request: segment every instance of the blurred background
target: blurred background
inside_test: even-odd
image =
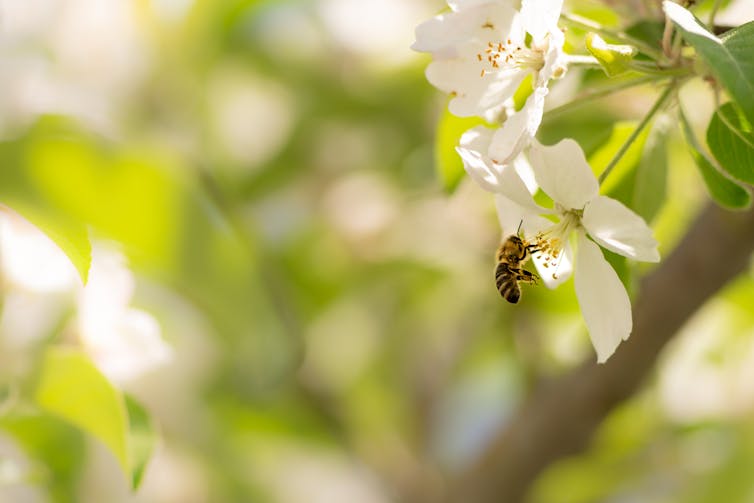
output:
[[[520,305],[505,304],[493,287],[493,255],[501,236],[491,196],[463,179],[452,194],[435,161],[458,140],[444,128],[445,145],[436,142],[446,100],[426,82],[423,71],[430,58],[410,51],[415,26],[445,8],[441,0],[0,0],[0,194],[3,313],[0,323],[0,502],[349,502],[440,501],[445,481],[469,465],[537,383],[594,358],[570,282],[559,289],[525,288]],[[607,417],[588,453],[556,464],[539,479],[530,496],[535,502],[754,502],[754,276],[738,279],[700,311],[662,356],[659,368],[638,396]],[[84,347],[106,376],[137,399],[153,418],[161,435],[138,490],[132,493],[111,452],[61,419],[29,412],[23,382],[34,370],[41,350],[52,343]],[[593,157],[624,137],[654,99],[655,89],[647,85],[544,119],[543,142],[572,134]],[[707,197],[681,142],[668,136],[668,202],[654,211],[653,225],[666,255]],[[50,220],[86,222],[94,249],[87,288],[58,247],[29,223]],[[571,1],[570,9],[619,27],[658,13],[654,2],[601,2]],[[602,80],[600,71],[573,72],[552,87],[551,107],[567,102],[583,84]],[[701,129],[715,106],[703,83],[690,82],[682,94]],[[738,24],[754,16],[744,0],[722,12]],[[646,270],[621,263],[626,282]],[[20,166],[25,175],[20,182],[8,166]],[[129,334],[129,344],[103,333]]]

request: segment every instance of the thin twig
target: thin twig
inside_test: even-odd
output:
[[[622,158],[630,147],[649,123],[656,113],[664,104],[675,88],[675,85],[670,84],[660,96],[644,118],[622,146],[598,178],[601,185],[610,173]]]
[[[662,77],[653,75],[643,77],[630,80],[613,83],[610,85],[586,90],[574,97],[574,99],[564,104],[546,111],[545,115],[549,117],[557,115],[582,105],[590,101],[604,97],[631,88],[660,80]]]

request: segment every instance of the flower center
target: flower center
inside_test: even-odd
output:
[[[477,59],[485,65],[481,72],[482,77],[488,74],[512,69],[523,70],[527,69],[536,72],[542,69],[545,63],[544,56],[544,50],[536,47],[530,48],[520,44],[515,44],[510,38],[503,42],[494,43],[489,41],[487,48],[484,51],[477,54]]]
[[[580,223],[582,210],[563,210],[561,213],[561,219],[551,227],[538,233],[535,237],[532,244],[536,247],[535,258],[542,261],[542,265],[546,268],[553,267],[552,279],[558,279],[557,273],[563,254],[563,249],[569,238],[570,234],[580,226]]]

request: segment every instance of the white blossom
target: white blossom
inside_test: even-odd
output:
[[[84,347],[100,370],[113,382],[122,384],[168,362],[172,357],[172,348],[162,339],[160,325],[150,313],[129,306],[134,288],[134,279],[132,273],[125,265],[125,259],[119,253],[101,248],[94,248],[88,282],[80,292],[78,300],[79,335]]]
[[[529,242],[533,243],[538,251],[533,254],[533,260],[543,280],[548,286],[553,287],[566,279],[574,269],[576,296],[600,363],[606,361],[621,342],[629,337],[632,329],[631,307],[628,295],[617,274],[603,256],[600,247],[635,260],[654,262],[660,261],[657,246],[651,230],[640,216],[616,200],[599,194],[599,185],[579,145],[569,138],[553,146],[544,146],[535,142],[528,155],[538,185],[553,201],[553,208],[543,208],[531,200],[520,202],[522,192],[509,183],[497,185],[499,211],[501,222],[508,231],[520,222]],[[571,248],[572,236],[575,236],[577,254],[573,259]]]
[[[480,116],[492,121],[503,111],[507,111],[507,119],[496,135],[492,155],[502,165],[511,162],[532,139],[540,124],[549,80],[562,75],[565,69],[563,49],[564,37],[557,25],[563,0],[524,0],[520,12],[515,10],[507,0],[466,0],[449,2],[452,12],[435,17],[417,27],[414,50],[431,53],[434,60],[426,70],[427,79],[436,87],[452,96],[449,105],[450,112],[459,116]],[[513,111],[512,99],[515,92],[530,75],[533,91],[520,111]]]

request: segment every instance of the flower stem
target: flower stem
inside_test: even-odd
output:
[[[723,1],[719,0],[715,0],[715,1],[712,7],[709,17],[708,25],[710,29],[714,29],[714,26],[715,18],[720,7]]]
[[[564,104],[546,111],[545,115],[549,117],[561,114],[592,100],[598,99],[621,91],[627,89],[660,80],[664,76],[650,75],[634,79],[620,82],[613,83],[610,85],[585,90],[570,101]]]
[[[650,122],[653,117],[663,105],[669,97],[675,88],[675,83],[668,85],[644,118],[615,155],[598,179],[601,185],[610,173],[622,158],[637,138]]]
[[[620,40],[637,47],[642,52],[656,60],[662,58],[662,52],[650,45],[622,31],[615,31],[608,29],[601,25],[591,20],[577,15],[562,13],[560,19],[566,24],[585,30],[594,32],[607,37]]]
[[[692,71],[688,68],[684,67],[658,68],[656,64],[652,63],[637,61],[632,61],[629,66],[633,70],[637,72],[652,75],[673,77],[689,75]]]

